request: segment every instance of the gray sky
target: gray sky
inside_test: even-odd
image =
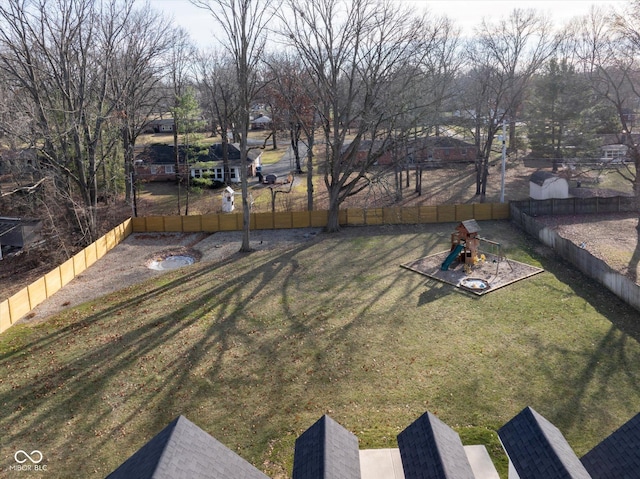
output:
[[[425,8],[438,15],[447,15],[460,27],[465,35],[472,33],[474,27],[478,25],[483,18],[493,21],[509,14],[513,8],[535,9],[550,16],[557,25],[565,24],[573,17],[587,14],[592,4],[621,9],[629,2],[617,0],[470,0],[397,0],[400,2],[409,3],[418,10]],[[189,32],[196,43],[200,46],[209,46],[215,43],[212,38],[213,21],[208,13],[191,5],[188,0],[155,0],[151,3],[154,8],[174,17],[175,21]]]

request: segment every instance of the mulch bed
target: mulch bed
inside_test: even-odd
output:
[[[417,259],[411,262],[400,265],[405,268],[480,296],[487,293],[542,272],[543,269],[515,261],[507,258],[485,253],[485,261],[481,261],[475,264],[467,274],[463,263],[456,261],[445,271],[441,271],[441,266],[449,254],[449,250],[440,253]],[[488,287],[484,288],[476,288],[466,287],[465,283],[470,279],[479,279]]]

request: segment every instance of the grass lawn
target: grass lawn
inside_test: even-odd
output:
[[[325,412],[359,437],[361,448],[396,447],[396,435],[428,409],[459,432],[465,444],[486,443],[506,479],[506,464],[494,431],[529,404],[559,428],[580,456],[639,411],[640,357],[638,314],[505,222],[481,222],[483,236],[501,242],[509,258],[545,268],[545,272],[479,298],[472,297],[398,266],[402,263],[445,249],[454,224],[357,229],[321,236],[286,252],[266,251],[237,256],[223,263],[196,265],[88,303],[37,326],[16,325],[0,336],[1,477],[9,477],[15,451],[40,449],[49,471],[29,477],[104,477],[180,413],[273,477],[290,477],[294,440]]]

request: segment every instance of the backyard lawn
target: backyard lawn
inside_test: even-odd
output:
[[[361,448],[396,447],[395,436],[427,409],[459,432],[465,444],[486,443],[504,479],[507,463],[494,431],[528,405],[559,427],[579,457],[640,410],[640,326],[636,312],[506,222],[481,222],[483,236],[501,243],[508,258],[544,268],[545,272],[478,298],[400,267],[402,263],[448,249],[453,224],[348,229],[336,234],[323,234],[290,250],[256,252],[219,263],[200,263],[65,312],[40,325],[16,325],[0,336],[0,477],[13,477],[14,452],[40,450],[48,470],[28,477],[105,477],[180,413],[272,477],[290,477],[295,438],[326,413],[358,436]]]

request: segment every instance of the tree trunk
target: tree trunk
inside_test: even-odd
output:
[[[177,207],[178,215],[181,215],[181,193],[180,189],[181,185],[181,180],[179,160],[178,137],[178,122],[174,119],[173,137],[174,143],[174,153],[175,167],[175,171],[177,186]]]
[[[475,195],[477,196],[481,194],[482,176],[482,169],[483,159],[481,158],[477,158],[476,161],[475,165],[476,175],[476,190]]]
[[[481,187],[480,202],[484,204],[486,197],[486,191],[488,176],[488,169],[489,165],[488,163],[488,159],[484,159],[482,167],[481,183]]]
[[[327,223],[326,230],[328,232],[336,232],[340,230],[339,219],[339,207],[338,194],[333,192],[334,191],[329,191],[329,206]]]
[[[273,121],[273,117],[271,122],[272,128],[272,142],[273,150],[277,150],[277,130],[275,126],[275,121]]]
[[[308,137],[307,154],[307,211],[313,211],[313,196],[314,192],[313,177],[313,158],[314,136],[313,130]]]
[[[123,139],[124,157],[125,186],[125,200],[128,204],[131,200],[131,196],[133,168],[133,160],[130,156],[129,149],[129,129],[126,125],[122,130]]]

